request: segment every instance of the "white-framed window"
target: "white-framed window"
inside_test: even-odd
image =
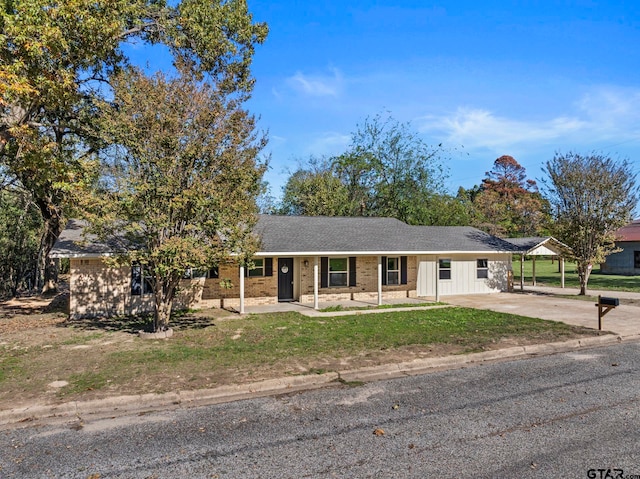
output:
[[[452,276],[451,269],[451,259],[445,259],[447,258],[443,259],[439,259],[439,279],[442,280],[450,280]]]
[[[261,277],[265,275],[264,272],[265,272],[264,265],[264,259],[254,259],[253,261],[254,267],[248,270],[248,276],[251,277]]]
[[[387,285],[400,285],[400,257],[387,257]]]
[[[131,296],[138,296],[152,294],[153,290],[151,284],[151,276],[148,270],[144,266],[137,262],[132,264],[131,273]]]
[[[477,275],[477,279],[486,279],[489,277],[488,274],[488,259],[477,259],[477,265],[476,269]]]
[[[330,287],[348,286],[348,267],[349,261],[347,257],[342,258],[329,258],[328,262],[329,270],[329,279],[328,283]]]

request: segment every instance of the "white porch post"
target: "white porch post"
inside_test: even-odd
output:
[[[377,285],[378,297],[377,303],[379,306],[382,305],[382,257],[378,255],[377,281]]]
[[[244,278],[245,270],[244,266],[241,265],[240,268],[239,278],[240,292],[240,304],[239,308],[240,310],[240,314],[244,314],[245,312],[244,302],[245,288]]]
[[[319,288],[318,275],[319,277],[318,270],[318,259],[317,255],[314,259],[313,273],[314,281],[314,308],[315,310],[319,309],[319,301],[318,294]]]
[[[434,281],[435,289],[435,301],[438,302],[440,301],[439,277],[439,259],[437,256],[435,259],[435,283]]]
[[[524,289],[524,261],[525,255],[523,254],[521,255],[520,268],[520,288],[522,292]]]
[[[532,259],[532,282],[533,286],[536,286],[536,256],[534,255]]]
[[[565,288],[565,261],[564,257],[561,257],[560,260],[561,280],[561,288]]]

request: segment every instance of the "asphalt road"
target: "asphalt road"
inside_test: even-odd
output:
[[[625,343],[620,345],[531,359],[481,365],[462,369],[360,385],[342,385],[334,388],[190,409],[60,425],[51,424],[0,431],[0,477],[131,478],[302,478],[310,477],[370,478],[592,478],[618,477],[640,479],[640,343]]]

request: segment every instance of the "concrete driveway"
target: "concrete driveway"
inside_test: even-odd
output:
[[[549,320],[560,321],[568,324],[598,329],[598,316],[594,301],[561,298],[555,297],[546,293],[526,291],[522,293],[503,293],[480,295],[464,295],[443,297],[442,300],[453,305],[515,314]],[[607,313],[602,320],[602,329],[613,332],[623,337],[640,335],[640,307],[637,303],[633,304],[624,304],[625,299],[621,298],[621,305]],[[616,294],[609,292],[610,297]]]

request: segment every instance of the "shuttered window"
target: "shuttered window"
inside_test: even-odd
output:
[[[320,288],[336,287],[356,286],[357,282],[356,273],[356,257],[347,257],[337,258],[321,257],[320,280]]]

